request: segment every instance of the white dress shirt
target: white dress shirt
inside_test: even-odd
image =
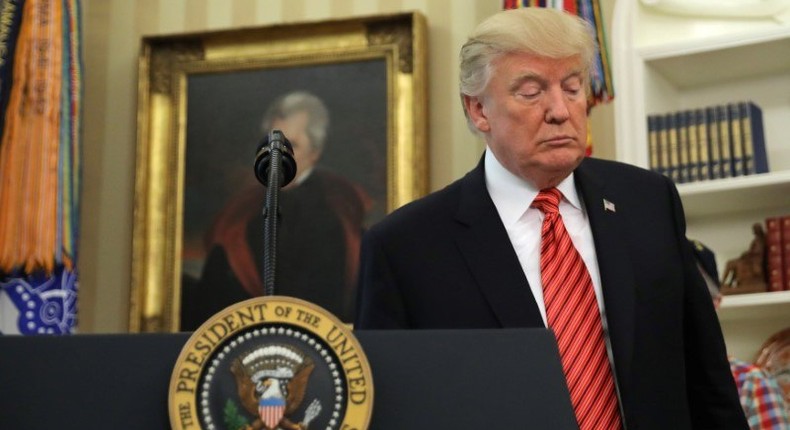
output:
[[[489,149],[485,155],[485,178],[487,188],[506,230],[524,272],[545,324],[546,314],[540,270],[540,252],[541,228],[544,216],[540,210],[529,206],[540,191],[534,185],[510,172],[502,166]],[[560,214],[573,243],[580,254],[590,274],[603,321],[605,322],[600,275],[591,228],[584,206],[576,190],[573,173],[556,187],[564,195],[559,205]]]

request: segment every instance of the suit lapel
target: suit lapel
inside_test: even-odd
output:
[[[482,293],[503,327],[540,327],[544,325],[535,300],[530,291],[528,283],[505,229],[485,186],[483,161],[463,178],[462,194],[456,219],[461,225],[457,243]]]
[[[623,234],[622,219],[628,215],[628,202],[620,201],[606,189],[605,184],[594,172],[593,161],[585,160],[575,172],[575,180],[577,188],[583,199],[590,222],[600,271],[606,317],[616,368],[620,381],[627,380],[631,365],[634,339],[635,310],[635,278],[630,261],[630,255],[626,246],[628,238]]]

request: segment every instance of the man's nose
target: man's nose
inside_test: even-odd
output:
[[[547,96],[545,99],[545,121],[548,123],[561,123],[569,119],[570,113],[568,106],[568,102],[565,92],[560,88],[555,88],[548,91]]]

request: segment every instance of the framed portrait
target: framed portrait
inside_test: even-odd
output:
[[[275,294],[302,298],[323,307],[346,322],[352,322],[360,238],[366,229],[396,208],[427,193],[426,25],[418,12],[350,19],[143,38],[139,63],[138,131],[130,321],[131,332],[163,332],[196,329],[203,321],[235,302],[263,294],[263,211],[266,188],[256,180],[253,168],[258,147],[271,130],[281,130],[293,146],[297,177],[279,191]]]

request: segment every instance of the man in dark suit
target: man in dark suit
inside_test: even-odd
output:
[[[571,396],[581,428],[678,429],[747,429],[728,365],[722,335],[706,288],[685,237],[684,214],[676,188],[668,178],[629,165],[584,157],[587,132],[587,81],[595,48],[589,27],[582,19],[551,9],[531,8],[500,12],[481,24],[461,50],[461,95],[470,128],[484,138],[488,149],[476,168],[448,187],[398,210],[370,230],[363,239],[356,329],[551,327],[557,335]],[[557,206],[564,236],[570,238],[572,252],[581,264],[597,332],[603,363],[601,373],[614,382],[608,411],[603,418],[589,420],[583,403],[577,402],[570,379],[576,362],[564,343],[576,343],[581,350],[594,347],[591,340],[560,333],[554,314],[570,311],[567,302],[549,309],[544,288],[555,281],[543,277],[547,212],[533,205],[547,192],[561,196]]]

